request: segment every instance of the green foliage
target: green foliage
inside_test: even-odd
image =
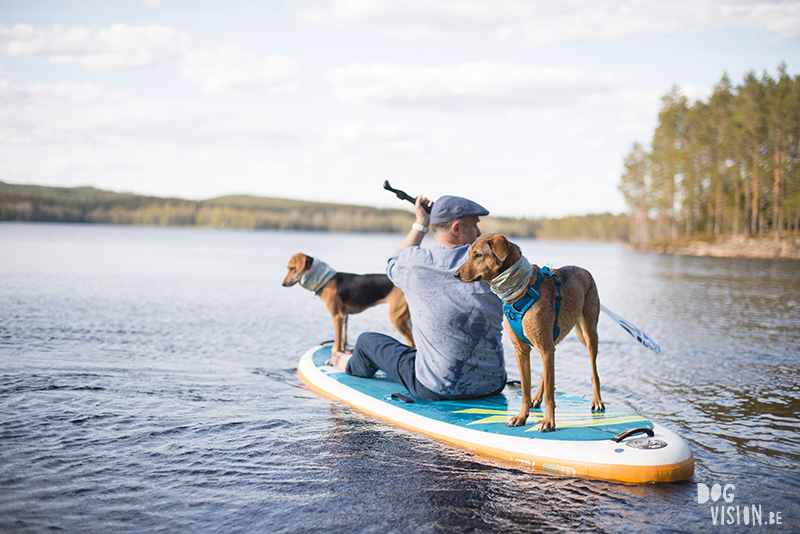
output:
[[[557,219],[540,219],[538,237],[542,239],[555,240],[568,240],[614,242],[628,242],[630,238],[630,224],[628,214],[615,215],[610,213],[592,214],[582,216],[570,216]]]
[[[780,65],[777,80],[765,73],[760,79],[750,72],[739,86],[734,87],[727,75],[723,76],[707,102],[697,101],[690,106],[685,97],[675,90],[664,97],[650,151],[646,152],[637,143],[626,159],[620,187],[631,212],[632,240],[635,244],[662,243],[702,236],[750,235],[763,236],[769,232],[777,239],[790,230],[797,234],[800,230],[800,77],[787,75],[786,65]]]

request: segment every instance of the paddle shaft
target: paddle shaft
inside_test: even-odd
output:
[[[392,188],[387,179],[383,184],[383,188],[397,195],[396,196],[402,200],[406,200],[414,204],[416,203],[416,199],[408,194],[401,190]],[[431,206],[424,204],[422,204],[423,209],[429,213],[431,212]]]

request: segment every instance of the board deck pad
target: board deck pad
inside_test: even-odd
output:
[[[372,378],[361,378],[348,375],[324,364],[331,356],[331,345],[322,345],[311,349],[302,356],[298,365],[298,376],[305,384],[324,396],[344,402],[367,414],[476,453],[509,462],[533,472],[602,479],[628,483],[648,483],[673,482],[690,478],[694,471],[694,459],[690,448],[677,434],[661,425],[632,412],[607,405],[605,412],[592,412],[590,400],[556,392],[556,431],[538,432],[543,409],[532,409],[525,426],[506,427],[509,419],[518,413],[522,400],[521,388],[508,385],[499,395],[474,400],[432,401],[415,398],[402,386],[380,373]]]
[[[355,377],[333,369],[324,363],[331,357],[330,347],[320,347],[313,355],[313,363],[322,369],[330,378],[379,400],[390,402],[407,411],[450,424],[467,427],[489,433],[554,440],[577,441],[607,440],[622,432],[635,428],[653,428],[653,423],[636,414],[607,406],[605,412],[591,412],[591,401],[579,397],[569,396],[556,392],[556,432],[538,432],[538,427],[543,415],[542,409],[532,409],[525,426],[509,427],[505,424],[519,412],[522,401],[521,388],[508,386],[500,394],[480,399],[460,401],[432,401],[414,398],[414,403],[408,403],[400,398],[392,398],[392,394],[399,393],[407,397],[411,395],[405,388],[381,373],[372,378]]]

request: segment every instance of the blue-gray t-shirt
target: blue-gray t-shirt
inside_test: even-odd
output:
[[[446,397],[458,397],[488,394],[501,388],[506,380],[502,341],[502,303],[485,282],[463,283],[454,278],[454,273],[467,258],[469,245],[451,248],[435,244],[432,248],[411,247],[396,250],[388,262],[387,275],[404,293],[410,309],[413,335],[417,349],[415,364],[416,377],[427,388]]]

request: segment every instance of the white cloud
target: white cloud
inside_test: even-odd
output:
[[[73,52],[78,50],[85,49],[85,43],[90,37],[90,32],[88,28],[80,27],[65,29],[56,24],[51,29],[39,29],[27,24],[18,24],[10,28],[0,25],[0,53],[15,56],[62,53],[66,51]]]
[[[46,145],[72,145],[88,143],[98,147],[118,144],[123,145],[134,143],[186,144],[192,146],[240,145],[252,147],[277,147],[300,143],[308,135],[292,125],[273,118],[234,110],[222,105],[211,105],[200,102],[135,97],[123,92],[113,92],[93,83],[71,83],[18,85],[0,78],[0,145],[23,146]]]
[[[331,86],[336,96],[343,101],[379,104],[396,107],[433,107],[455,110],[475,110],[533,108],[542,108],[572,104],[579,95],[606,91],[632,83],[633,76],[625,73],[609,72],[593,72],[567,67],[544,67],[504,62],[469,62],[454,66],[427,67],[385,64],[356,64],[330,70],[323,74],[323,80]]]
[[[296,6],[296,13],[305,22],[316,25],[334,25],[348,29],[378,27],[387,34],[405,40],[440,40],[487,31],[510,16],[508,12],[509,2],[505,1],[490,2],[479,0],[463,0],[456,2],[429,0],[387,0],[380,2],[372,2],[368,0],[291,0],[290,5]]]
[[[399,154],[418,154],[431,151],[436,152],[446,152],[453,149],[451,141],[447,136],[425,136],[414,130],[405,129],[393,124],[377,124],[360,121],[350,121],[334,127],[329,128],[326,135],[326,146],[328,150],[335,152],[348,152],[378,154],[392,153]]]
[[[187,33],[174,28],[156,25],[140,26],[131,26],[116,24],[95,33],[84,27],[63,28],[57,24],[45,29],[35,27],[25,24],[19,24],[10,28],[0,27],[0,52],[13,56],[30,55],[48,55],[49,63],[74,65],[85,69],[104,70],[145,67],[168,61],[174,61],[182,57],[193,45]]]
[[[626,89],[618,92],[607,94],[600,94],[596,93],[582,96],[579,101],[572,119],[567,123],[567,132],[572,135],[597,135],[614,133],[637,138],[651,134],[660,108],[662,95],[658,90]]]
[[[85,27],[63,28],[57,24],[45,29],[19,23],[11,28],[0,26],[0,53],[14,56],[31,55],[46,55],[50,64],[72,65],[89,70],[110,70],[149,67],[164,63],[176,63],[181,76],[202,86],[204,92],[236,96],[298,92],[310,84],[302,73],[302,65],[295,60],[279,55],[260,57],[245,51],[233,44],[224,44],[213,47],[196,45],[184,30],[158,25],[132,26],[118,23],[94,33]]]
[[[7,107],[25,106],[31,104],[42,105],[46,103],[50,105],[79,105],[89,103],[95,103],[111,94],[104,87],[91,83],[67,83],[43,84],[39,83],[28,86],[17,85],[3,79],[0,83],[0,106]]]
[[[582,168],[584,159],[572,157],[586,142],[586,133],[564,135],[572,120],[588,110],[580,104],[560,110],[562,121],[546,125],[532,123],[514,132],[489,126],[491,122],[464,120],[459,126],[436,124],[428,127],[412,121],[409,125],[364,120],[311,126],[280,120],[256,108],[222,102],[144,98],[89,83],[71,83],[23,85],[0,79],[0,181],[57,185],[93,185],[104,188],[201,199],[237,191],[270,196],[398,206],[379,186],[385,178],[408,190],[434,195],[452,193],[484,198],[497,214],[556,214],[559,197],[551,195],[531,201],[513,197],[514,190],[499,186],[486,189],[487,178],[508,184],[549,173],[586,195],[585,203],[567,195],[569,212],[597,211],[597,198],[584,193],[598,172]],[[613,144],[615,132],[599,130],[587,132]],[[579,187],[574,176],[582,177]]]
[[[193,48],[183,58],[180,69],[181,77],[200,84],[206,93],[240,96],[259,94],[294,93],[301,90],[310,83],[302,74],[303,68],[299,62],[283,56],[274,55],[263,57],[259,57],[231,44],[226,44],[216,48]]]
[[[488,35],[499,41],[531,46],[584,39],[611,39],[660,36],[727,27],[754,29],[768,33],[778,39],[795,39],[800,37],[800,1],[765,0],[666,0],[659,2],[645,2],[638,0],[568,0],[556,2],[545,0],[388,0],[380,2],[365,0],[292,0],[291,4],[300,19],[313,25],[332,25],[346,29],[378,29],[388,35],[405,41],[444,40],[465,36]]]
[[[318,151],[323,141],[323,133],[251,108],[222,102],[211,103],[201,100],[176,100],[139,97],[126,92],[112,91],[93,83],[67,83],[20,85],[0,78],[0,177],[2,181],[56,185],[93,185],[104,188],[192,198],[206,198],[224,193],[243,192],[266,195],[279,195],[271,187],[272,181],[286,184],[282,196],[292,196],[295,179],[309,164],[306,151]]]
[[[800,38],[800,2],[792,1],[780,1],[772,2],[765,1],[761,2],[750,2],[732,3],[720,6],[719,10],[723,17],[734,25],[761,30],[773,35],[777,39],[795,39]]]
[[[96,107],[109,96],[105,89],[95,84],[82,83],[35,84],[28,86],[16,85],[7,80],[0,80],[0,122],[3,126],[0,130],[0,145],[24,146],[62,142],[66,139],[74,139],[77,127],[83,137],[90,130],[85,122],[86,118],[81,116],[86,104]]]

